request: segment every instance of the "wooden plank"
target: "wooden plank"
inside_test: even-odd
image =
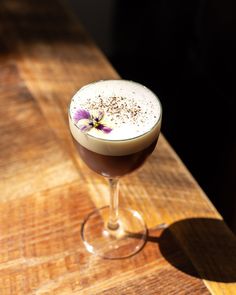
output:
[[[61,148],[60,143],[58,143],[53,132],[48,127],[42,114],[40,109],[20,78],[16,66],[11,65],[0,67],[0,83],[1,87],[0,94],[0,124],[1,134],[0,149],[1,153],[0,162],[0,172],[1,176],[0,189],[1,192],[0,201],[7,201],[10,199],[18,198],[35,192],[71,182],[78,178],[78,174],[70,158],[68,153]]]
[[[108,260],[102,260],[88,253],[83,246],[80,237],[80,225],[86,212],[92,210],[93,205],[88,197],[87,187],[78,182],[74,183],[51,189],[28,196],[0,203],[0,294],[7,294],[51,294],[133,294],[137,293],[142,294],[170,294],[182,293],[189,294],[210,294],[207,290],[192,265],[176,242],[170,232],[163,235],[162,231],[154,230],[150,231],[150,239],[144,249],[138,254],[128,259],[112,261]],[[167,261],[174,261],[179,266],[179,270]],[[165,259],[160,251],[165,252]]]

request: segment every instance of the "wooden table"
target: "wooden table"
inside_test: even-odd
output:
[[[142,169],[122,180],[120,204],[129,206],[142,212],[149,228],[149,236],[147,244],[141,252],[131,258],[113,261],[101,259],[88,253],[83,246],[80,236],[80,226],[84,216],[91,210],[108,203],[108,189],[106,181],[89,170],[81,161],[72,143],[67,120],[67,105],[72,95],[83,85],[95,80],[120,77],[87,35],[67,8],[64,3],[55,1],[3,0],[0,6],[0,203],[0,294],[176,294],[236,294],[236,238],[225,224],[222,218],[165,139],[162,135],[157,148]],[[165,223],[169,226],[162,230],[156,229],[159,223]]]

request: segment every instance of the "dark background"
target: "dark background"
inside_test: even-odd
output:
[[[126,1],[118,0],[71,0],[70,3],[86,28],[106,55],[123,79],[129,79],[142,83],[154,91],[161,99],[164,111],[162,131],[199,183],[232,230],[236,233],[236,198],[235,193],[236,171],[236,120],[235,113],[236,105],[235,101],[236,97],[236,2],[232,0],[211,0],[185,1],[167,0]]]

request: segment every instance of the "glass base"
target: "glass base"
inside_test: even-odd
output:
[[[109,206],[99,208],[90,213],[84,221],[81,228],[81,237],[88,251],[101,257],[107,259],[118,259],[130,257],[140,251],[143,247],[147,239],[147,228],[140,214],[135,210],[119,207],[119,212],[118,229],[112,230],[107,227],[109,215]]]

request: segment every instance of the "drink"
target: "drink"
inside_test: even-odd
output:
[[[149,154],[151,154],[154,149],[156,145],[156,139],[150,146],[141,151],[132,154],[120,156],[116,156],[104,155],[93,152],[87,149],[78,143],[76,143],[77,148],[81,157],[86,164],[94,171],[106,177],[119,177],[134,171],[142,165]]]
[[[123,80],[108,80],[93,83],[80,89],[72,99],[70,107],[70,129],[75,140],[81,157],[84,161],[91,169],[100,174],[107,177],[115,177],[122,176],[131,172],[142,165],[147,156],[154,150],[159,133],[161,121],[161,107],[158,99],[149,89],[137,83]],[[93,112],[96,114],[92,117],[100,116],[97,114],[102,111],[102,118],[99,122],[108,129],[104,131],[94,126],[88,130],[81,130],[83,127],[82,121],[91,117]],[[85,111],[83,118],[77,121],[78,117],[78,111]]]
[[[152,153],[156,145],[160,131],[162,111],[160,102],[154,93],[142,85],[134,82],[122,80],[107,80],[93,83],[83,87],[73,96],[69,108],[69,119],[70,129],[82,160],[94,171],[108,178],[110,191],[110,206],[103,207],[95,210],[89,214],[82,224],[81,235],[84,244],[88,251],[104,258],[113,259],[128,257],[138,252],[144,245],[147,238],[147,228],[140,214],[132,209],[122,208],[118,207],[118,181],[120,177],[133,171],[142,165],[147,157]]]

